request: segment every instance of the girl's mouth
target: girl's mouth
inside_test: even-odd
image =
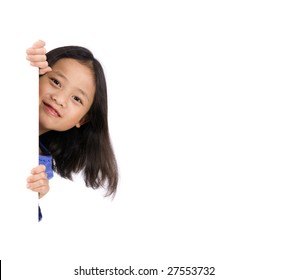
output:
[[[61,117],[61,116],[57,110],[50,105],[44,102],[43,101],[45,111],[49,114],[55,117]]]

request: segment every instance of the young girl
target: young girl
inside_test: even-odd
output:
[[[53,177],[53,170],[61,176],[71,180],[74,173],[82,172],[86,186],[95,189],[102,187],[106,188],[108,195],[114,195],[118,184],[118,174],[117,165],[109,135],[107,111],[107,91],[104,73],[101,65],[87,48],[76,46],[57,47],[46,54],[44,41],[37,41],[31,48],[27,49],[27,58],[32,66],[38,67],[40,75],[39,82],[39,165],[31,170],[31,175],[27,179],[27,187],[38,193],[41,199],[49,190],[49,179]],[[41,210],[39,206],[39,222],[42,217]]]

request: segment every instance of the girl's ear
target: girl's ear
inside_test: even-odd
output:
[[[87,116],[85,116],[79,121],[80,122],[75,125],[77,128],[80,128],[80,126],[88,122],[88,120]]]

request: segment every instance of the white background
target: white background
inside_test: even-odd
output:
[[[1,3],[0,17],[1,29],[1,81],[2,95],[1,118],[2,123],[1,142],[1,244],[0,253],[4,279],[86,279],[90,276],[73,276],[73,270],[79,267],[123,268],[131,265],[136,268],[155,268],[167,270],[168,266],[216,266],[216,276],[203,276],[195,279],[286,279],[286,171],[287,167],[286,132],[286,8],[283,1],[83,1],[34,1]],[[60,46],[75,44],[89,48],[103,65],[108,83],[110,132],[120,171],[120,182],[115,200],[103,198],[102,192],[87,189],[79,177],[73,183],[57,177],[50,180],[51,192],[41,200],[44,218],[38,226],[32,210],[37,207],[37,198],[25,189],[25,179],[37,158],[37,73],[25,62],[25,50],[38,38],[47,42],[47,50]],[[158,277],[146,276],[141,279],[164,279],[168,277],[163,273]],[[174,279],[189,279],[190,276],[169,276]],[[116,277],[101,276],[102,280]]]

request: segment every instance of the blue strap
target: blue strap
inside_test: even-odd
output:
[[[44,155],[39,155],[39,164],[45,165],[46,169],[47,176],[49,180],[54,176],[53,169],[53,159],[49,152],[44,145],[40,142],[39,143],[40,149],[46,154]],[[38,204],[38,221],[40,222],[42,219],[42,214],[40,206]]]
[[[50,152],[48,150],[40,140],[39,142],[39,146],[42,152],[46,154],[50,154]]]

